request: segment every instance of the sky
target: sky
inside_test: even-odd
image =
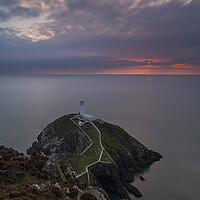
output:
[[[0,74],[200,74],[200,0],[0,0]]]

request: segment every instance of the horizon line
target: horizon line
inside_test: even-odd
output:
[[[132,73],[2,73],[4,74],[0,74],[0,76],[5,75],[200,75],[200,73],[134,73],[136,74]]]

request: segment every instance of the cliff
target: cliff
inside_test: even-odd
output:
[[[97,188],[102,188],[113,193],[117,194],[122,198],[129,199],[128,191],[133,193],[139,197],[142,195],[137,188],[130,184],[134,179],[134,173],[140,171],[144,168],[149,166],[154,162],[159,160],[162,156],[158,153],[148,149],[124,130],[118,126],[110,124],[101,120],[96,120],[91,123],[83,121],[84,125],[80,127],[78,124],[78,120],[75,115],[71,114],[62,117],[49,124],[39,135],[36,142],[26,151],[30,156],[35,152],[40,153],[41,151],[44,155],[49,156],[49,160],[45,164],[43,170],[48,171],[48,179],[61,181],[66,178],[65,174],[73,171],[74,176],[78,181]],[[63,168],[61,174],[58,167],[61,163],[67,167]]]
[[[100,190],[93,187],[87,187],[87,185],[78,181],[74,176],[70,169],[63,163],[60,160],[59,163],[53,162],[53,167],[49,170],[45,168],[51,162],[48,157],[36,152],[32,153],[30,157],[25,156],[23,153],[20,153],[10,148],[7,148],[3,146],[0,146],[0,200],[6,200],[10,199],[17,200],[56,200],[63,199],[67,200],[71,199],[90,200],[96,200],[98,199],[105,200],[104,196]],[[66,178],[63,181],[62,176]]]
[[[86,135],[82,134],[81,130],[76,126],[74,124],[69,118],[74,116],[70,115],[59,118],[45,127],[43,131],[41,132],[37,138],[38,141],[33,143],[31,148],[27,151],[29,155],[33,151],[42,152],[46,155],[50,155],[54,153],[63,153],[67,152],[80,154],[89,144],[90,142],[86,136]]]

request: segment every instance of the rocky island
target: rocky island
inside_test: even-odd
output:
[[[82,125],[80,127],[80,120],[76,119],[76,114],[70,114],[62,117],[49,124],[39,135],[36,142],[26,151],[29,155],[41,153],[49,158],[42,169],[48,172],[50,180],[61,181],[65,181],[65,174],[70,172],[79,182],[95,188],[101,188],[100,192],[107,191],[118,194],[122,198],[129,199],[128,191],[134,193],[137,197],[141,197],[142,195],[137,188],[130,184],[134,179],[134,173],[141,171],[144,168],[150,166],[153,162],[157,161],[162,157],[159,153],[149,150],[142,144],[131,136],[124,130],[118,126],[107,123],[102,120],[82,121]],[[61,169],[60,165],[66,166]],[[102,142],[102,148],[100,142],[100,138]],[[109,198],[106,194],[104,198]],[[107,192],[103,192],[103,196]]]
[[[119,126],[111,124],[84,113],[83,101],[82,100],[79,114],[69,114],[61,117],[46,126],[38,136],[37,139],[27,151],[28,156],[11,149],[0,145],[0,199],[28,200],[33,199],[45,199],[49,200],[56,199],[60,199],[101,200],[110,199],[108,194],[112,194],[116,195],[122,199],[130,199],[129,193],[133,193],[137,197],[143,196],[138,189],[134,186],[134,174],[141,171],[145,168],[149,166],[154,162],[160,160],[162,156],[158,153],[148,149]]]

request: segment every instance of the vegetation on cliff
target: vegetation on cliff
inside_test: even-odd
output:
[[[38,181],[43,180],[47,180],[47,171],[43,170],[43,168],[45,164],[48,159],[49,158],[45,156],[41,156],[41,154],[33,153],[31,157],[30,158],[26,157],[23,153],[19,153],[16,151],[10,148],[5,148],[4,146],[0,146],[0,184],[8,185],[11,184],[22,184],[20,183],[27,184],[34,183],[36,179]]]
[[[69,158],[69,160],[73,168],[75,169],[76,173],[80,173],[85,171],[86,166],[97,161],[99,159],[102,149],[100,145],[99,138],[99,134],[95,128],[89,123],[87,123],[81,128],[84,132],[84,133],[88,135],[92,142],[92,144],[90,148],[83,154],[68,154]],[[104,151],[103,153],[104,153],[101,160],[108,161],[114,161],[110,159],[109,158]]]
[[[44,200],[75,199],[84,199],[93,200],[98,199],[93,195],[89,193],[94,191],[87,189],[87,185],[79,182],[70,172],[65,174],[66,179],[65,181],[57,180],[52,180],[50,175],[48,171],[44,169],[46,163],[49,158],[39,153],[35,152],[29,157],[10,148],[7,148],[3,146],[0,146],[0,200],[5,200],[9,199],[18,200]],[[60,164],[61,169],[68,167],[61,163]]]

